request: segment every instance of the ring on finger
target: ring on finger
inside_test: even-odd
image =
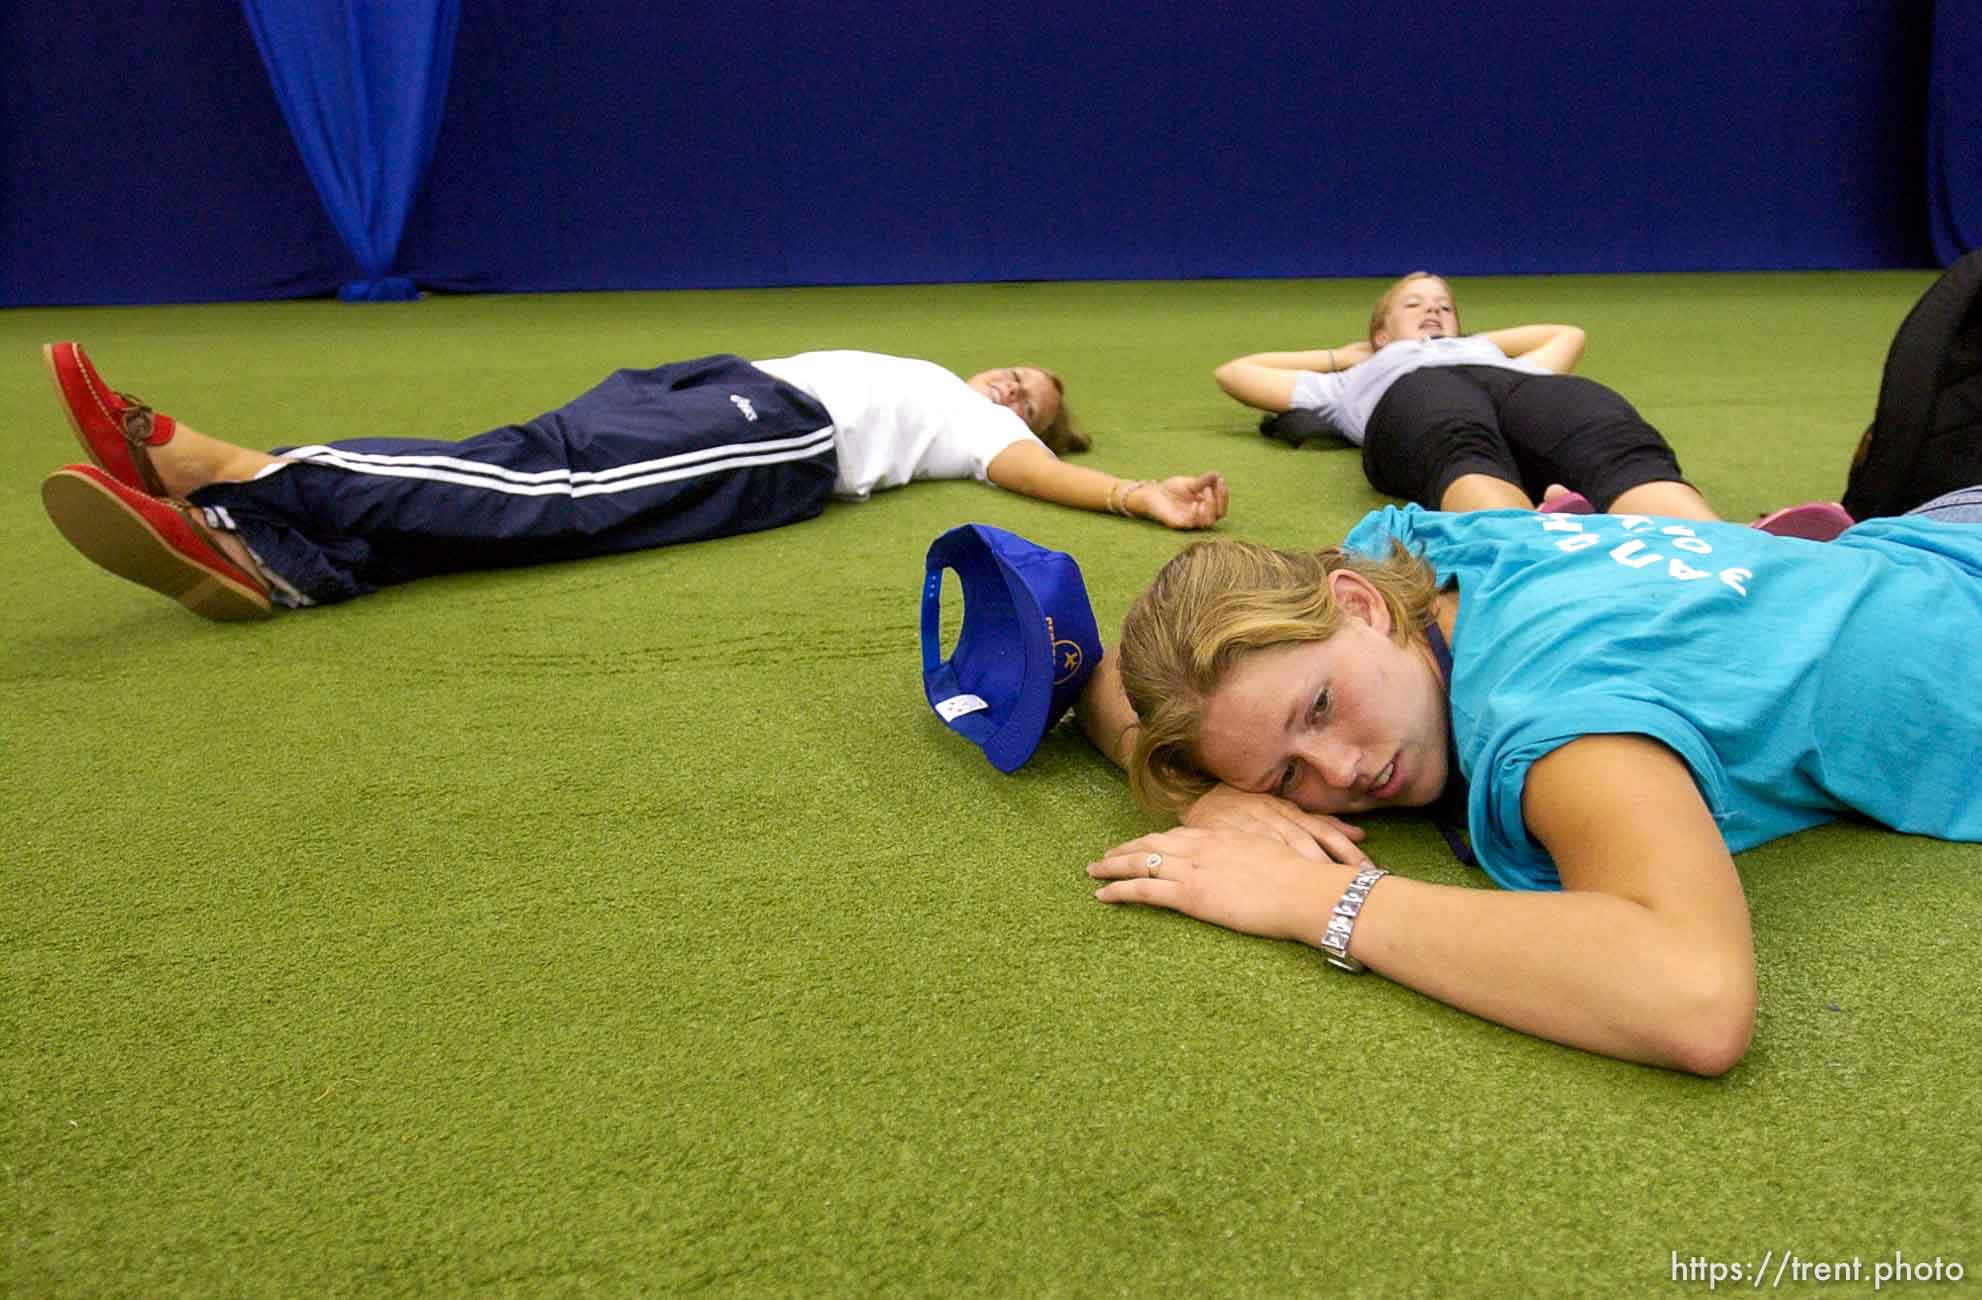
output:
[[[1147,876],[1153,878],[1160,878],[1160,869],[1164,860],[1162,853],[1152,852],[1147,855],[1144,864]]]

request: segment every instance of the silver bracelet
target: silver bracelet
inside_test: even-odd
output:
[[[1362,973],[1365,965],[1349,955],[1348,948],[1357,917],[1371,889],[1388,871],[1371,865],[1360,871],[1352,880],[1335,906],[1320,944],[1328,964],[1350,973]]]

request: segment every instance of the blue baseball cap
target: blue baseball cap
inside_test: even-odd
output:
[[[969,523],[944,533],[929,547],[922,601],[921,640],[925,690],[930,705],[949,727],[977,745],[998,770],[1011,773],[1028,761],[1047,732],[1071,706],[1104,652],[1080,571],[1072,557],[993,526]],[[939,628],[943,571],[958,573],[964,602],[962,626],[953,657],[942,661]]]

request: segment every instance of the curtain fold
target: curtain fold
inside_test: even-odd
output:
[[[1930,231],[1936,253],[1943,265],[1951,265],[1967,252],[1982,246],[1982,92],[1982,24],[1977,24],[1974,0],[1936,0],[1932,20],[1928,116],[1927,185]]]
[[[418,297],[413,281],[391,271],[410,211],[430,161],[447,92],[460,0],[242,0],[244,10],[282,111],[330,219],[365,274],[339,289],[345,301],[403,300]]]

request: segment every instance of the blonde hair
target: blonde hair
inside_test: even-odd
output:
[[[1038,435],[1043,443],[1058,457],[1086,451],[1092,447],[1092,437],[1076,425],[1065,397],[1065,384],[1060,375],[1050,369],[1036,365],[1028,367],[1042,373],[1053,385],[1059,398],[1054,419]]]
[[[1432,621],[1439,586],[1429,565],[1393,540],[1391,555],[1378,559],[1333,548],[1298,554],[1238,541],[1216,540],[1191,544],[1171,560],[1133,604],[1124,621],[1120,646],[1120,678],[1140,724],[1128,768],[1136,799],[1151,810],[1178,812],[1218,782],[1204,771],[1197,745],[1205,706],[1231,666],[1246,654],[1277,645],[1328,640],[1342,627],[1344,615],[1331,590],[1328,575],[1345,568],[1374,585],[1390,612],[1393,640],[1408,646]]]
[[[1437,279],[1449,289],[1449,283],[1442,277],[1426,270],[1417,270],[1403,276],[1390,285],[1377,300],[1370,317],[1369,340],[1374,345],[1376,333],[1381,330],[1392,306],[1408,284],[1419,279]],[[1454,318],[1455,330],[1460,329],[1458,309],[1455,296],[1454,303]]]

